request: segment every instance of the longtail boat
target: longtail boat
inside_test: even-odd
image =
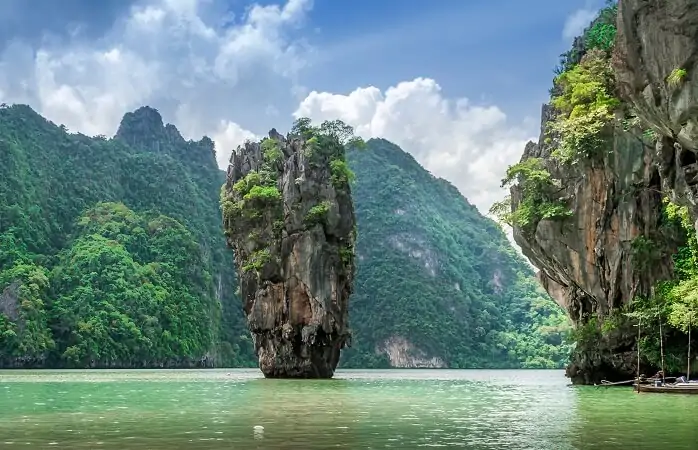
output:
[[[664,377],[664,355],[662,325],[661,315],[658,310],[659,324],[661,367],[660,372],[650,379],[652,383],[646,383],[647,379],[643,380],[640,374],[640,347],[641,327],[642,319],[638,320],[637,361],[637,376],[634,385],[635,392],[658,393],[687,394],[698,395],[698,380],[690,380],[691,345],[691,329],[693,314],[692,312],[688,323],[688,343],[687,366],[686,377],[678,377],[674,383],[666,383],[668,377]]]
[[[698,382],[692,381],[694,382],[681,383],[665,384],[661,385],[643,384],[636,385],[636,389],[640,392],[655,393],[665,393],[688,394],[698,395]]]

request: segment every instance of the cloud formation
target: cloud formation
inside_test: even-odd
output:
[[[34,48],[25,43],[15,42],[6,48],[0,58],[0,100],[9,103],[28,103],[52,121],[89,135],[114,133],[123,114],[145,104],[158,107],[167,121],[174,122],[186,137],[198,138],[204,134],[216,137],[219,161],[226,161],[232,145],[253,134],[242,128],[254,124],[261,128],[270,118],[268,104],[288,104],[288,110],[297,100],[292,93],[301,89],[296,77],[304,65],[307,46],[293,35],[294,28],[301,26],[313,0],[288,0],[282,5],[253,5],[239,18],[221,17],[216,0],[149,0],[134,4],[100,39],[87,40],[76,34],[65,41]],[[232,123],[231,116],[245,119]]]
[[[487,214],[489,207],[506,194],[500,187],[500,181],[504,176],[507,166],[518,161],[526,142],[534,138],[532,127],[527,125],[515,126],[507,123],[505,114],[495,106],[483,106],[471,104],[466,98],[450,99],[444,97],[438,84],[431,78],[417,78],[396,84],[383,92],[372,86],[357,89],[346,95],[312,91],[301,103],[294,115],[298,117],[308,117],[315,122],[337,118],[354,127],[357,133],[365,138],[382,137],[399,145],[414,156],[417,161],[434,174],[453,183],[483,214]]]
[[[231,16],[223,0],[136,0],[100,37],[89,39],[77,32],[61,40],[43,40],[38,48],[27,42],[14,42],[0,53],[0,101],[27,103],[52,121],[89,135],[113,135],[124,113],[146,104],[158,108],[166,121],[174,123],[185,137],[197,139],[206,134],[216,142],[218,164],[224,169],[232,149],[247,139],[254,139],[272,127],[282,128],[291,122],[290,112],[318,121],[339,118],[355,127],[361,136],[388,138],[410,153],[431,172],[452,182],[485,214],[492,202],[505,195],[498,185],[508,165],[517,161],[527,140],[537,133],[537,125],[507,123],[506,116],[498,107],[473,104],[466,98],[445,98],[435,79],[419,78],[398,83],[383,92],[375,87],[361,87],[347,94],[311,91],[301,84],[303,72],[315,52],[301,37],[313,0],[285,0],[284,4],[252,5],[239,16]]]
[[[598,10],[585,8],[577,10],[567,17],[563,29],[562,36],[564,40],[571,40],[575,37],[581,35],[584,30],[596,17],[598,13]]]

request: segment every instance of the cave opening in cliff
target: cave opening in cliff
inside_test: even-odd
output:
[[[683,148],[680,152],[680,163],[681,167],[685,167],[698,163],[698,161],[696,157],[696,154],[692,151],[684,149]]]

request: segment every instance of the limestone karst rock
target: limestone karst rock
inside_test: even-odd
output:
[[[545,289],[567,312],[577,327],[582,327],[595,318],[608,316],[611,311],[621,308],[635,296],[648,294],[655,282],[672,277],[671,254],[665,254],[650,267],[634,249],[633,241],[639,237],[657,235],[662,212],[662,199],[657,171],[649,162],[652,158],[652,148],[619,127],[612,127],[605,139],[603,155],[593,163],[570,166],[562,165],[550,156],[556,145],[543,131],[538,143],[528,143],[522,161],[539,158],[544,167],[559,184],[557,194],[569,209],[569,217],[559,220],[541,220],[530,228],[514,226],[514,238],[525,256],[539,269],[538,278]],[[626,379],[635,372],[636,354],[633,346],[636,330],[619,328],[597,340],[578,341],[567,372],[575,383],[597,383],[602,379]],[[547,105],[543,110],[542,129],[546,130],[553,113]],[[513,186],[512,197],[517,207],[523,195],[520,186]]]
[[[665,226],[663,198],[668,197],[677,204],[688,206],[695,221],[698,215],[698,6],[694,0],[660,2],[653,0],[621,0],[616,7],[608,7],[585,31],[570,51],[551,92],[552,102],[544,107],[539,142],[527,144],[521,162],[533,177],[542,177],[533,194],[523,183],[514,183],[511,190],[511,213],[520,209],[520,223],[514,225],[514,237],[524,253],[539,270],[539,279],[550,295],[565,307],[577,327],[577,345],[567,373],[578,384],[631,378],[637,371],[637,329],[628,321],[601,330],[603,324],[636,299],[651,296],[658,282],[674,278],[673,254],[680,244]],[[566,139],[576,158],[564,157]],[[642,367],[643,372],[657,367]]]
[[[621,98],[633,107],[638,117],[657,133],[655,161],[662,179],[662,187],[678,203],[689,207],[694,220],[698,219],[698,4],[693,0],[676,0],[661,2],[650,0],[623,0],[619,5],[617,24],[618,33],[612,61]]]
[[[248,326],[252,334],[260,368],[266,377],[331,378],[339,360],[341,349],[349,342],[348,305],[354,274],[355,217],[349,184],[352,174],[345,162],[345,148],[352,148],[363,143],[351,137],[351,129],[340,122],[326,122],[320,127],[311,127],[307,121],[299,120],[286,138],[273,129],[262,142],[247,142],[232,154],[221,199],[227,240],[234,252],[240,281],[240,291]]]

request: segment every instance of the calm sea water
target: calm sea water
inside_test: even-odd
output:
[[[362,371],[339,371],[334,380],[267,380],[256,370],[177,371],[173,370],[95,371],[0,371],[0,448],[197,449],[415,449],[425,447],[455,447],[475,449],[698,449],[698,396],[637,394],[630,388],[570,387],[562,371],[412,370]]]

